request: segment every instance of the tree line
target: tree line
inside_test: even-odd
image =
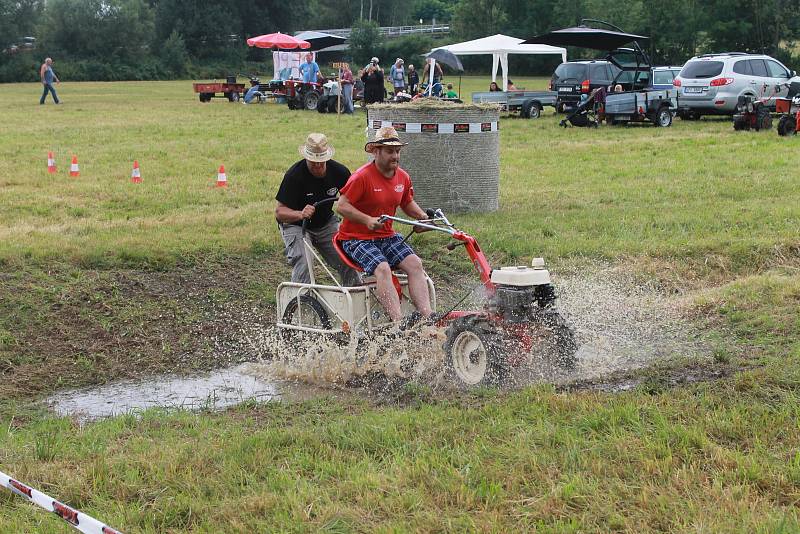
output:
[[[0,0],[0,82],[36,81],[39,64],[46,55],[56,59],[59,74],[65,80],[121,80],[217,77],[244,69],[268,71],[269,51],[249,48],[245,42],[247,37],[278,31],[289,33],[299,30],[354,27],[350,57],[357,64],[365,63],[372,54],[393,61],[394,57],[411,57],[425,52],[436,43],[428,37],[410,37],[383,41],[376,27],[449,22],[452,31],[443,44],[501,33],[526,38],[555,29],[578,24],[584,18],[607,20],[629,32],[652,37],[644,44],[656,64],[680,64],[697,53],[732,51],[768,53],[792,66],[795,54],[795,41],[800,31],[800,0],[414,0],[409,3],[385,0],[310,0],[300,3],[263,0]],[[530,74],[546,74],[552,71],[553,58],[513,57],[515,71]],[[487,58],[466,58],[465,68],[484,71]],[[597,51],[569,50],[569,58],[598,56]]]

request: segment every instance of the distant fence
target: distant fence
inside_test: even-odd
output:
[[[397,37],[407,35],[419,34],[440,35],[445,35],[450,33],[450,25],[435,25],[401,26],[379,27],[380,34],[387,37]],[[339,29],[330,29],[314,30],[322,33],[326,33],[343,37],[349,38],[352,28],[341,28]]]

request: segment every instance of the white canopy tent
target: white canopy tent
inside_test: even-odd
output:
[[[502,90],[506,90],[508,79],[508,54],[556,54],[561,55],[562,61],[566,62],[566,49],[542,44],[520,44],[525,40],[500,34],[436,48],[446,49],[456,55],[470,55],[491,54],[493,58],[492,73],[492,81],[496,81],[498,68],[502,66],[502,75],[503,79]]]

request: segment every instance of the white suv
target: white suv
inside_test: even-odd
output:
[[[769,56],[760,54],[730,53],[698,55],[689,60],[683,67],[673,83],[679,94],[679,115],[684,118],[696,118],[705,114],[734,114],[739,96],[747,95],[766,100],[768,107],[774,109],[776,98],[785,97],[788,91],[787,82],[800,81],[795,72]]]

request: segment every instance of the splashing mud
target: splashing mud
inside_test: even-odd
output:
[[[578,345],[575,368],[565,369],[552,363],[546,355],[529,355],[513,370],[507,382],[513,388],[540,382],[559,384],[596,379],[611,374],[642,368],[656,362],[682,357],[696,357],[708,354],[700,335],[688,320],[679,296],[665,294],[652,285],[639,284],[625,271],[605,266],[593,266],[588,269],[574,270],[554,277],[559,297],[558,309],[573,329]],[[445,330],[427,326],[402,335],[380,334],[361,339],[356,343],[310,334],[287,336],[273,328],[265,328],[261,325],[243,325],[242,334],[264,363],[250,368],[260,377],[299,380],[319,385],[355,386],[370,389],[375,385],[381,389],[410,381],[444,389],[460,387],[445,370],[443,345],[446,338]],[[478,310],[482,297],[478,289],[459,308]],[[463,289],[439,292],[453,294],[453,304],[463,296]],[[448,303],[444,302],[439,309],[449,309]]]

